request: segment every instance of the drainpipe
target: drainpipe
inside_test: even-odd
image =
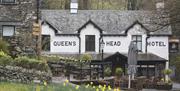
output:
[[[147,34],[146,40],[146,44],[145,53],[147,53],[148,41],[148,39],[151,37]]]
[[[36,15],[37,19],[36,18],[36,23],[39,23],[39,12],[40,4],[39,0],[36,0],[37,6],[36,7],[37,11]]]
[[[81,54],[81,39],[80,34],[78,34],[79,44],[79,54]]]

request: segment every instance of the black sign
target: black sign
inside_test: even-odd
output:
[[[165,47],[166,46],[165,42],[159,41],[151,41],[153,42],[148,42],[147,45],[150,46],[156,46]]]
[[[76,46],[76,41],[54,41],[53,44],[55,46]]]
[[[106,41],[106,46],[121,46],[121,41]]]

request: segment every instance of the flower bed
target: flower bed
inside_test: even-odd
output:
[[[10,56],[6,54],[2,51],[0,51],[0,80],[11,81],[16,81],[25,83],[29,83],[33,81],[34,80],[38,80],[45,81],[43,80],[50,82],[51,80],[52,75],[50,70],[46,62],[42,60],[39,60],[26,57],[19,57],[14,59]]]

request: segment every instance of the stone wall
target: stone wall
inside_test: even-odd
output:
[[[11,25],[15,26],[15,36],[20,37],[20,40],[21,38],[19,45],[20,43],[23,47],[20,48],[26,47],[24,46],[30,46],[34,45],[32,39],[32,23],[35,21],[36,17],[36,0],[16,0],[16,2],[12,4],[6,4],[0,3],[0,35],[2,38],[2,26],[5,25]]]
[[[52,75],[51,72],[43,72],[35,70],[32,69],[32,70],[25,69],[21,67],[5,66],[6,67],[0,66],[0,80],[5,81],[13,81],[17,82],[30,83],[34,81],[34,80],[38,80],[50,82],[51,80]]]

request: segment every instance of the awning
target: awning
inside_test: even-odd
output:
[[[137,59],[137,61],[157,61],[166,62],[167,60],[157,55],[150,53],[139,53]],[[79,53],[71,54],[64,54],[56,53],[58,54],[54,53],[42,53],[42,54],[57,55],[64,57],[66,57],[78,59],[82,56],[85,54],[77,54]],[[122,57],[123,54],[125,58],[126,56],[128,59],[128,54],[126,53],[121,53],[117,52],[115,53],[105,53],[103,54],[103,58],[104,60],[108,59],[108,58],[113,56],[114,55],[121,57]],[[102,60],[102,56],[100,52],[100,54],[96,54],[90,53],[92,54],[88,54],[92,56],[92,60]]]

